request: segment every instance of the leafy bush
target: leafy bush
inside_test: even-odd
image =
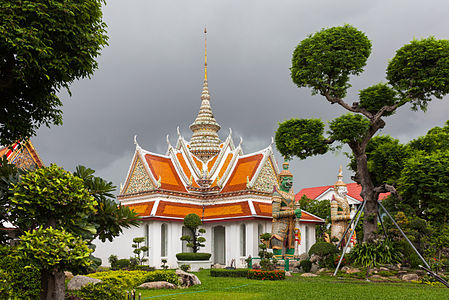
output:
[[[108,261],[110,264],[112,270],[116,270],[119,268],[117,267],[118,257],[115,255],[110,255],[108,259]]]
[[[190,265],[186,264],[182,264],[180,267],[182,271],[187,272],[189,271],[190,267]]]
[[[351,257],[355,264],[360,265],[366,267],[374,267],[380,264],[393,264],[399,262],[401,257],[401,253],[394,249],[391,243],[385,241],[383,242],[370,244],[366,243],[357,244],[350,252]]]
[[[118,270],[128,268],[130,267],[130,260],[128,259],[119,259],[118,261],[117,259],[116,265],[116,269]]]
[[[41,291],[40,274],[40,270],[22,257],[18,256],[15,249],[8,246],[0,246],[0,299],[8,299],[10,296],[14,299],[38,299]]]
[[[119,271],[114,271],[100,272],[89,274],[89,277],[96,278],[101,280],[106,283],[109,283],[113,285],[122,290],[129,290],[134,288],[145,282],[148,272],[144,271],[136,270],[132,271],[122,270],[117,270]]]
[[[311,246],[311,247],[309,251],[309,255],[310,257],[313,253],[322,257],[326,256],[330,254],[333,254],[338,252],[336,246],[333,244],[325,242],[318,242]]]
[[[211,269],[210,271],[210,275],[213,277],[248,277],[248,269]]]
[[[156,270],[158,271],[148,272],[146,277],[145,282],[162,281],[166,281],[173,284],[177,285],[179,284],[179,280],[177,275],[174,271],[162,270]]]
[[[69,293],[65,298],[71,300],[76,300],[80,299],[85,300],[126,300],[126,292],[118,287],[108,282],[101,282],[96,284],[89,284],[83,287],[78,291],[74,291]]]
[[[205,260],[209,260],[211,256],[211,254],[209,253],[203,253],[197,252],[199,253],[180,253],[176,254],[177,259],[181,261],[192,261]]]
[[[305,273],[310,272],[310,271],[312,267],[312,263],[308,258],[307,260],[303,260],[300,262],[300,266]]]
[[[155,267],[151,267],[147,265],[138,265],[133,268],[134,270],[149,271],[149,272],[151,271],[155,271]]]
[[[285,279],[285,271],[281,271],[277,270],[273,271],[255,270],[249,270],[248,273],[248,278],[250,279],[263,280],[281,280]]]

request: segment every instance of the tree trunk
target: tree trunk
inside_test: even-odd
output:
[[[367,157],[364,149],[358,149],[358,151],[353,151],[356,158],[357,166],[357,176],[359,180],[362,187],[361,196],[366,203],[364,211],[363,230],[363,242],[372,243],[376,237],[377,227],[377,221],[378,205],[377,201],[378,195],[374,190],[374,186],[369,174],[368,170],[367,161]]]
[[[41,288],[42,288],[40,296],[40,300],[64,300],[65,296],[65,276],[64,272],[56,269],[51,270],[41,270]]]

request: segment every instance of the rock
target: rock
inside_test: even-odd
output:
[[[419,280],[419,276],[416,274],[407,274],[403,275],[401,279],[404,281],[406,281]]]
[[[360,269],[356,268],[351,268],[351,267],[347,269],[346,272],[348,274],[356,273],[360,272]]]
[[[226,266],[227,265],[215,264],[211,266],[213,267],[211,268],[216,269],[224,269]]]
[[[311,273],[304,273],[300,275],[302,276],[300,277],[317,277],[318,275]]]
[[[183,271],[177,268],[176,273],[178,275],[179,281],[182,286],[189,287],[193,285],[197,285],[202,283],[201,282],[196,275],[189,273]]]
[[[298,256],[299,260],[300,261],[304,260],[309,259],[309,255],[306,253],[304,253]]]
[[[154,282],[146,282],[137,287],[139,288],[146,289],[173,289],[177,288],[177,286],[171,283],[164,281],[156,281]]]
[[[67,280],[69,280],[73,278],[74,276],[71,272],[67,271],[64,271],[66,281]]]
[[[369,278],[371,279],[382,280],[387,280],[387,278],[379,275],[373,275]]]
[[[427,272],[423,270],[415,270],[415,273],[419,276],[423,276],[427,274]],[[437,274],[440,275],[445,276],[445,275],[441,273]]]
[[[80,275],[76,275],[78,276],[75,276],[68,282],[67,287],[68,290],[80,290],[82,287],[91,283],[95,284],[101,282],[101,280],[94,278],[89,277]]]
[[[287,271],[285,273],[286,278],[287,277],[292,277],[292,276],[291,272]]]
[[[340,269],[342,272],[346,272],[350,267],[348,266],[344,266]]]
[[[317,264],[312,264],[312,266],[310,272],[312,273],[316,273],[319,269],[319,265]]]
[[[310,257],[310,261],[313,263],[315,263],[319,261],[320,260],[320,256],[319,256],[315,254],[314,254]]]
[[[322,268],[318,270],[317,273],[327,272],[329,270],[326,268]]]
[[[382,271],[390,271],[388,268],[384,267],[380,267],[379,270]]]
[[[396,273],[399,275],[403,275],[407,273],[407,271],[405,271],[401,270]]]

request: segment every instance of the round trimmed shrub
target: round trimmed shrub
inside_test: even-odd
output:
[[[308,271],[309,273],[312,267],[312,263],[308,258],[307,260],[303,260],[300,262],[300,266],[304,272],[308,273]]]
[[[333,254],[338,252],[336,246],[333,244],[325,242],[318,242],[311,246],[311,247],[309,251],[309,255],[310,257],[313,253],[322,257],[326,256],[330,254]]]
[[[194,253],[187,252],[185,253],[180,253],[176,254],[177,259],[181,261],[198,261],[209,260],[211,256],[211,254],[209,253],[200,253],[202,252]]]

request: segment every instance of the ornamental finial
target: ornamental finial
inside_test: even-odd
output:
[[[205,65],[204,80],[207,81],[207,30],[205,26],[204,30],[205,48]]]

